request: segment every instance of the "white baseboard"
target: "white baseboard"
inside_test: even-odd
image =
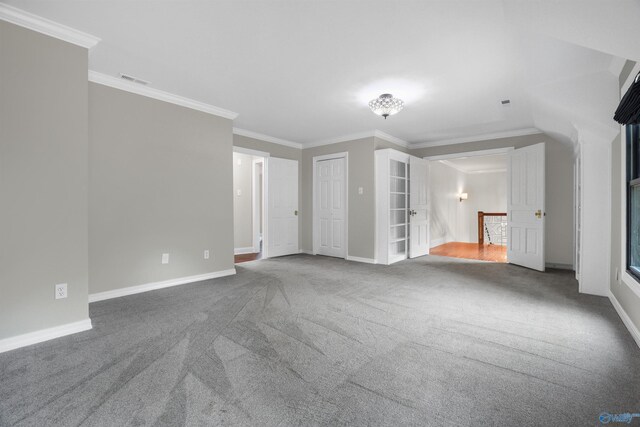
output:
[[[612,304],[625,325],[634,339],[637,345],[640,347],[640,331],[630,318],[618,301],[614,294],[609,290],[609,298]]]
[[[72,334],[92,329],[92,325],[91,320],[88,318],[83,320],[54,327],[40,330],[0,340],[0,353],[42,342]]]
[[[300,253],[302,254],[315,255],[312,251],[308,250],[300,249],[299,252]]]
[[[255,251],[254,253],[254,247],[242,247],[240,248],[234,248],[234,254],[237,255],[243,254],[256,253]]]
[[[375,264],[377,263],[375,259],[359,257],[351,256],[347,256],[347,258],[345,258],[349,261],[352,261],[370,264]]]
[[[569,270],[573,271],[574,270],[573,265],[569,264],[555,263],[547,263],[549,262],[545,263],[545,267],[548,268],[558,269]]]
[[[145,284],[96,293],[89,295],[89,303],[110,299],[149,291],[186,284],[216,278],[237,274],[235,268],[231,269],[215,272],[190,276]]]

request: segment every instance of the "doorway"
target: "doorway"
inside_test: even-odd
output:
[[[516,149],[512,147],[433,157],[429,158],[436,167],[437,163],[451,167],[462,174],[452,175],[451,182],[456,183],[452,193],[447,193],[445,187],[443,201],[434,206],[450,206],[454,195],[453,204],[459,208],[454,210],[460,215],[467,214],[467,220],[456,220],[456,240],[464,239],[466,225],[466,240],[456,242],[476,245],[474,259],[495,260],[486,258],[491,251],[499,249],[507,255],[499,261],[518,265],[545,272],[545,142]],[[440,245],[447,244],[451,234],[446,225],[443,212],[435,207],[435,220],[431,223],[440,240]],[[493,203],[484,208],[486,202],[473,204],[471,200],[481,199],[488,195]],[[433,196],[442,191],[435,179],[432,183]],[[495,174],[501,172],[501,176],[483,177],[487,174]],[[502,171],[506,157],[506,174]],[[498,241],[503,248],[494,247]],[[438,253],[438,248],[434,248],[431,253]],[[449,256],[456,251],[450,249]],[[475,228],[477,233],[469,232]],[[472,220],[477,215],[477,222]],[[459,204],[455,203],[456,197]],[[506,191],[506,197],[502,196]]]
[[[268,153],[234,147],[233,158],[233,177],[234,239],[234,263],[239,263],[263,259],[264,249],[264,227],[265,223],[264,212],[265,189],[264,182],[265,159],[268,157]]]
[[[431,220],[430,224],[431,242],[430,254],[441,256],[507,263],[507,176],[508,158],[506,150],[492,150],[487,152],[464,153],[455,155],[430,158],[429,177],[431,200]]]
[[[348,208],[347,204],[348,196],[348,153],[345,152],[322,156],[313,157],[313,254],[343,258],[347,259],[348,233]]]

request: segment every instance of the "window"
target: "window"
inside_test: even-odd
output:
[[[626,125],[626,155],[627,163],[626,167],[627,197],[627,272],[640,281],[640,125]]]

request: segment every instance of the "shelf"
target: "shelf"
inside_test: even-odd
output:
[[[408,179],[404,176],[396,176],[390,175],[390,178],[400,179],[404,180]]]
[[[407,193],[405,192],[396,192],[390,191],[389,194],[394,195],[407,195]]]
[[[408,240],[405,236],[404,238],[391,239],[390,238],[389,243],[392,244],[403,241]]]

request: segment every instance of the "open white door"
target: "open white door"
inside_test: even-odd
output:
[[[267,195],[266,230],[266,250],[265,257],[273,257],[299,253],[298,234],[298,161],[270,157],[266,159],[267,165],[265,178],[267,185],[266,191]]]
[[[409,160],[409,187],[410,185],[409,198],[410,248],[409,257],[413,258],[425,255],[429,253],[429,235],[428,212],[428,161],[423,159],[417,158],[412,156]]]
[[[541,271],[545,271],[545,256],[544,252],[545,240],[544,214],[545,210],[545,144],[541,143],[519,149],[510,151],[508,155],[508,170],[507,174],[508,184],[507,207],[507,254],[508,262]]]

